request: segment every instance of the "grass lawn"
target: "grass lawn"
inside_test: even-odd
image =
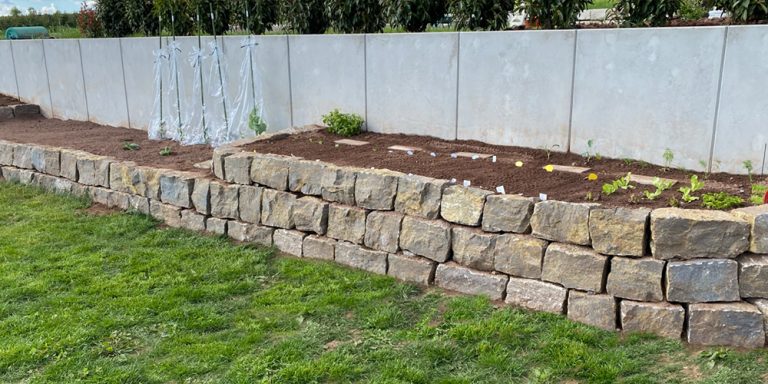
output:
[[[42,193],[33,188],[0,182],[0,382],[184,383],[303,383],[324,382],[419,383],[593,383],[673,383],[696,382],[725,383],[758,383],[767,377],[767,351],[738,352],[726,349],[692,350],[675,341],[640,335],[620,335],[573,323],[559,316],[535,313],[507,307],[497,308],[485,299],[448,295],[328,263],[277,256],[273,250],[233,244],[226,239],[165,228],[142,215],[92,212],[84,200]]]
[[[587,9],[595,9],[612,8],[616,2],[616,0],[593,0],[587,7]]]

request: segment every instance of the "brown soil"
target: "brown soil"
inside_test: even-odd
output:
[[[5,106],[20,104],[21,104],[20,100],[17,99],[3,94],[0,94],[0,107]]]
[[[21,143],[40,144],[86,151],[94,154],[114,157],[119,160],[132,161],[142,165],[188,171],[206,171],[192,167],[196,163],[212,159],[212,149],[205,145],[184,146],[172,141],[159,141],[149,140],[145,131],[99,125],[94,123],[69,120],[48,119],[39,117],[22,117],[0,122],[0,139]],[[133,151],[123,149],[123,145],[128,142],[138,144],[140,149]],[[158,153],[165,147],[171,147],[172,155],[162,156]]]
[[[506,193],[537,197],[542,193],[547,194],[549,199],[577,202],[586,202],[588,193],[599,202],[609,206],[632,206],[661,207],[668,206],[670,198],[680,199],[679,186],[688,185],[692,172],[678,169],[667,169],[642,162],[607,159],[593,159],[587,164],[585,158],[576,154],[552,153],[548,155],[545,150],[491,145],[475,141],[447,141],[425,136],[391,135],[364,133],[353,139],[371,142],[364,146],[335,145],[334,141],[342,138],[322,130],[281,137],[246,145],[245,149],[258,152],[297,156],[312,160],[319,160],[347,166],[372,167],[391,170],[449,180],[455,178],[459,184],[468,179],[473,186],[495,191],[497,186],[505,186]],[[640,175],[675,179],[680,182],[653,201],[645,199],[642,190],[656,190],[650,186],[637,185],[635,189],[626,191],[621,190],[608,197],[601,193],[602,185],[629,173]],[[706,175],[698,172],[699,179],[705,182],[705,188],[696,194],[723,191],[738,195],[748,201],[751,186],[747,177],[721,173]],[[548,164],[585,166],[598,175],[598,181],[589,181],[584,178],[588,175],[560,172],[547,172],[542,168]],[[497,155],[497,162],[493,163],[491,159],[452,158],[450,154],[455,152],[471,152]],[[405,145],[424,149],[409,156],[406,152],[387,150],[391,145]],[[700,208],[700,202],[685,204],[681,202],[684,207]],[[755,177],[755,181],[767,181],[767,177]],[[523,167],[516,167],[516,161],[523,161]],[[435,152],[437,156],[433,158],[429,152]]]

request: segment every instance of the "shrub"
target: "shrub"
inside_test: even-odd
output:
[[[189,15],[195,15],[199,10],[201,21],[201,28],[204,33],[222,35],[226,33],[230,28],[230,22],[233,5],[231,1],[205,0],[192,0],[190,6],[192,11]],[[211,11],[215,15],[213,23],[210,18]]]
[[[669,21],[681,7],[681,0],[659,0],[655,1],[639,0],[619,0],[614,6],[612,10],[613,17],[621,24],[627,26],[659,26],[666,25]]]
[[[428,25],[437,23],[447,12],[447,0],[387,0],[386,9],[391,24],[395,27],[401,27],[410,32],[421,32],[425,31]]]
[[[124,2],[121,0],[99,0],[96,4],[96,15],[103,28],[104,34],[108,37],[120,37],[129,35],[132,32],[125,11]]]
[[[577,22],[579,13],[586,9],[586,6],[591,3],[591,0],[525,0],[523,7],[530,22],[540,24],[543,29],[561,29],[573,27]]]
[[[82,2],[81,8],[77,16],[77,22],[78,28],[83,36],[91,38],[99,37],[103,37],[103,30],[100,22],[96,15],[96,11],[87,5],[85,1]]]
[[[716,209],[720,210],[733,208],[741,205],[745,202],[741,197],[729,194],[725,192],[718,192],[716,193],[706,193],[702,195],[702,205],[709,209]]]
[[[285,26],[290,31],[301,34],[321,34],[325,32],[329,26],[325,6],[324,0],[283,0],[279,11],[280,15],[279,19]]]
[[[189,35],[193,34],[196,28],[194,18],[196,10],[192,8],[192,4],[187,0],[154,0],[154,17],[162,16],[162,28],[168,32],[172,31],[177,35]],[[200,9],[201,23],[205,24],[204,21],[209,19],[206,16],[209,12]],[[173,24],[171,17],[172,13],[174,17]]]
[[[353,136],[359,134],[361,130],[364,121],[363,118],[356,114],[348,113],[343,113],[336,109],[322,117],[323,123],[328,126],[328,132],[344,136]]]
[[[679,11],[679,15],[681,19],[686,20],[698,20],[708,16],[708,10],[701,0],[682,0]]]
[[[503,30],[507,27],[509,14],[515,10],[515,0],[502,0],[498,1],[486,0],[451,0],[449,7],[449,11],[453,16],[455,25],[457,29],[481,30]]]
[[[768,0],[716,0],[714,5],[728,12],[734,21],[741,22],[764,20],[768,19]]]
[[[386,20],[383,6],[381,1],[377,0],[327,0],[330,24],[337,32],[350,33],[372,33],[381,32],[386,24]]]
[[[126,18],[132,33],[141,33],[147,36],[158,35],[158,22],[157,18],[152,16],[153,4],[153,0],[124,0],[124,10]]]
[[[279,4],[277,0],[238,0],[236,8],[232,10],[234,20],[244,28],[249,28],[251,33],[256,34],[262,34],[270,30],[277,23],[279,14]],[[245,18],[245,7],[248,6],[248,19]]]

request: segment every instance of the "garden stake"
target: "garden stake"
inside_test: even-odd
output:
[[[246,26],[248,33],[248,49],[250,72],[251,78],[250,78],[254,109],[258,107],[256,100],[255,85],[254,76],[253,61],[253,57],[251,47],[251,41],[252,35],[250,29],[250,22],[248,6],[248,1],[246,0],[245,5]]]
[[[173,56],[174,57],[175,79],[177,108],[178,120],[177,126],[178,132],[178,140],[183,142],[183,135],[181,113],[181,106],[179,86],[178,64],[175,52]],[[171,50],[176,50],[178,49],[175,44],[176,40],[175,31],[175,18],[173,13],[171,10],[172,32],[172,40],[174,44]]]
[[[224,86],[223,77],[221,69],[221,64],[219,54],[219,50],[217,37],[215,27],[215,18],[212,4],[209,4],[210,8],[210,16],[212,25],[212,29],[214,41],[214,48],[216,52],[217,67],[222,95],[222,102],[224,113],[225,125],[227,128],[227,135],[226,140],[229,140],[230,136],[228,119],[226,103],[226,95],[224,91]]]
[[[159,95],[160,93],[159,101],[160,123],[160,137],[164,137],[164,127],[165,125],[163,111],[163,91],[162,72],[160,72],[159,81]],[[162,55],[162,16],[160,13],[159,18],[158,30],[159,46],[160,55]]]
[[[200,84],[200,88],[202,115],[203,134],[205,143],[209,143],[209,138],[206,124],[205,109],[205,98],[203,78],[202,69],[199,70]],[[197,7],[196,21],[198,29],[197,33],[198,47],[199,52],[202,52],[201,37],[201,27],[199,7]],[[198,61],[197,65],[201,66],[202,64],[199,56],[197,60]]]
[[[762,163],[761,172],[761,176],[764,176],[765,165],[766,159],[766,152],[768,152],[768,144],[767,142],[764,146],[764,151]]]

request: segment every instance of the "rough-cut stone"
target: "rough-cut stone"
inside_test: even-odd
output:
[[[60,175],[60,149],[42,146],[36,146],[32,147],[31,158],[32,165],[34,169],[40,172],[51,175]]]
[[[626,299],[642,301],[662,301],[664,297],[662,286],[662,277],[665,265],[665,261],[650,258],[630,259],[632,258],[614,257],[611,261],[610,273],[608,275],[606,288],[608,293],[614,296]]]
[[[593,248],[603,254],[633,257],[641,257],[646,254],[647,232],[650,210],[646,208],[633,209],[625,208],[597,208],[590,211],[589,224],[589,230]]]
[[[233,184],[227,184],[216,181],[211,181],[209,186],[211,215],[218,218],[235,219],[239,217],[238,201],[239,197],[239,185]]]
[[[225,180],[228,182],[238,184],[247,185],[251,184],[250,169],[254,154],[247,152],[239,152],[223,158],[224,162],[224,170]]]
[[[302,257],[302,252],[303,240],[306,235],[304,232],[294,230],[280,229],[276,229],[273,236],[274,246],[281,251],[298,257]]]
[[[320,199],[308,195],[297,200],[294,205],[293,210],[294,223],[297,230],[304,231],[313,232],[321,235],[325,234],[328,226],[329,204]]]
[[[264,189],[262,199],[262,211],[261,220],[262,224],[269,226],[290,229],[294,227],[293,208],[297,199],[295,195],[287,192],[278,191],[271,189]]]
[[[620,304],[620,314],[622,331],[635,332],[651,333],[662,337],[678,339],[681,337],[685,318],[685,310],[681,305],[677,305],[664,302],[656,303],[650,303],[622,300]]]
[[[400,248],[420,256],[423,256],[438,262],[445,262],[449,258],[451,247],[451,228],[449,224],[439,220],[431,220],[419,218],[411,216],[405,216],[402,222],[400,237]]]
[[[768,255],[746,254],[738,258],[739,268],[739,284],[740,296],[743,298],[768,298]]]
[[[140,166],[135,168],[131,179],[134,183],[128,192],[134,194],[141,195],[151,199],[160,199],[160,175],[163,170],[160,170],[152,167]],[[63,157],[63,151],[62,153],[62,159]]]
[[[416,256],[410,256],[399,253],[396,254],[392,253],[388,255],[388,267],[387,274],[399,280],[424,285],[428,285],[433,281],[436,265],[434,261],[424,258]]]
[[[109,167],[113,159],[103,156],[89,155],[85,156],[78,156],[76,164],[77,164],[78,182],[81,184],[94,186],[109,187]]]
[[[336,240],[331,239],[314,235],[305,236],[303,243],[303,257],[324,260],[334,260]]]
[[[226,145],[214,149],[213,153],[212,162],[213,170],[215,177],[222,180],[226,180],[225,169],[225,161],[226,157],[230,156],[236,153],[240,152],[240,150]]]
[[[608,330],[616,330],[617,303],[613,296],[602,294],[591,294],[584,292],[574,290],[570,290],[568,295],[567,316],[571,320]]]
[[[262,226],[255,224],[236,221],[229,221],[227,227],[227,233],[229,237],[237,241],[254,243],[266,246],[271,246],[273,243],[273,238],[274,228]]]
[[[40,109],[38,105],[32,104],[17,104],[12,106],[14,111],[14,117],[31,116],[40,115]]]
[[[375,273],[384,275],[387,271],[387,253],[385,252],[366,249],[361,246],[342,241],[338,241],[336,245],[335,260],[337,263]]]
[[[260,222],[261,214],[261,204],[263,191],[262,187],[242,185],[239,187],[238,202],[239,219],[248,223],[254,223],[258,224]]]
[[[501,272],[516,276],[537,279],[541,278],[542,264],[543,258],[547,247],[549,243],[547,241],[524,235],[512,234],[504,234],[498,236],[496,244],[494,259],[494,269]]]
[[[387,170],[362,169],[357,172],[355,184],[355,204],[360,207],[375,210],[393,210],[394,199],[397,192],[398,182],[401,173]]]
[[[89,191],[89,195],[93,203],[101,204],[105,206],[110,206],[111,202],[111,196],[113,191],[105,188],[97,187],[90,187]],[[162,216],[156,216],[153,212],[153,217],[161,221],[165,218]],[[158,206],[157,214],[160,215],[162,212]]]
[[[129,199],[130,209],[137,212],[148,215],[150,214],[150,200],[146,197],[135,195],[129,195]],[[72,185],[72,193],[76,195],[75,191],[76,185]],[[63,181],[67,181],[68,180],[59,179]]]
[[[458,227],[454,227],[452,231],[452,240],[453,260],[462,265],[475,269],[485,271],[492,271],[494,268],[494,254],[498,235],[494,234],[490,234],[474,228]]]
[[[356,177],[358,169],[346,167],[327,166],[323,170],[321,182],[323,199],[328,201],[341,203],[347,205],[355,205],[355,199],[354,194]]]
[[[28,185],[31,184],[35,173],[33,171],[25,169],[19,169],[18,172],[18,180],[16,180],[22,184]]]
[[[198,212],[205,215],[210,215],[210,184],[211,180],[206,178],[199,178],[195,180],[193,191],[191,197],[192,202],[195,209]]]
[[[391,253],[397,252],[399,248],[399,240],[401,224],[403,217],[402,213],[390,212],[374,211],[367,216],[364,243],[367,247]]]
[[[651,214],[651,231],[652,235],[651,250],[654,257],[659,259],[728,258],[733,258],[745,252],[749,247],[750,226],[748,222],[729,213],[721,211],[681,209],[677,208],[662,208],[654,210]]]
[[[13,157],[14,149],[17,144],[11,142],[0,140],[0,165],[8,166],[13,165]]]
[[[440,180],[422,176],[412,175],[404,175],[399,178],[395,206],[395,211],[408,215],[417,216],[429,219],[437,219],[439,218],[442,195],[443,191],[450,183],[446,180]]]
[[[450,262],[448,263],[438,264],[435,274],[434,281],[435,285],[442,288],[467,294],[485,296],[493,300],[499,300],[503,299],[508,279],[506,275],[476,271],[459,265],[455,263]]]
[[[125,193],[116,191],[112,191],[109,202],[109,208],[116,208],[125,211],[129,210],[129,195]]]
[[[33,169],[32,160],[32,150],[33,146],[26,144],[16,144],[13,148],[13,166],[23,169]]]
[[[561,202],[552,200],[548,200],[536,203],[531,220],[532,232],[534,236],[553,241],[583,245],[590,245],[589,222],[590,211],[599,206],[598,204]]]
[[[13,108],[9,106],[3,106],[1,107],[0,108],[0,121],[9,120],[14,118]]]
[[[745,220],[750,224],[751,230],[751,237],[749,251],[753,253],[762,254],[768,254],[768,204],[764,204],[762,205],[737,209],[731,212],[736,216]]]
[[[283,191],[287,190],[289,167],[289,158],[280,156],[270,155],[264,155],[256,154],[251,165],[250,175],[253,182],[276,190]]]
[[[548,246],[545,255],[542,270],[542,280],[557,283],[569,288],[573,288],[598,293],[603,292],[603,284],[608,264],[608,258],[595,252],[589,248],[569,244],[553,243]]]
[[[205,228],[206,217],[203,215],[198,213],[193,210],[186,209],[181,211],[180,227],[194,231],[205,231],[206,227]]]
[[[320,196],[322,193],[322,181],[325,169],[328,165],[322,162],[303,160],[295,160],[290,162],[289,167],[288,186],[290,191],[299,192],[306,195]]]
[[[763,317],[764,328],[764,332],[766,332],[767,342],[768,340],[768,299],[751,299],[750,302],[752,304],[762,313]]]
[[[688,326],[687,339],[689,343],[696,345],[714,346],[726,345],[740,347],[755,348],[764,346],[766,341],[762,313],[753,305],[742,302],[736,303],[698,304],[691,304],[688,309]]]
[[[503,232],[526,233],[530,230],[530,220],[534,210],[535,200],[531,198],[515,195],[491,195],[486,198],[485,206],[483,212],[482,225],[483,231],[494,232]]]
[[[505,302],[514,305],[533,310],[561,314],[564,312],[567,295],[567,289],[557,285],[537,280],[511,277],[507,286]]]
[[[668,262],[666,280],[667,300],[671,302],[694,303],[703,302],[736,301],[740,300],[738,280],[738,264],[735,260],[719,259],[709,259],[705,260],[699,260]]]
[[[115,162],[110,163],[109,178],[109,188],[116,191],[128,193],[134,193],[132,187],[134,184],[134,179],[137,175],[134,169],[137,165],[136,163],[127,161],[119,162],[115,161]]]
[[[191,196],[194,188],[195,175],[187,173],[167,171],[160,174],[160,188],[161,194],[160,198],[162,202],[186,208],[193,208]]]
[[[476,188],[470,188],[454,185],[446,188],[443,192],[441,203],[440,214],[444,220],[454,223],[471,226],[479,226],[486,198],[491,192]]]
[[[73,181],[77,181],[78,177],[77,164],[78,157],[82,155],[88,155],[84,152],[67,149],[62,149],[60,156],[60,176],[64,177]],[[14,153],[16,152],[14,149]]]
[[[331,204],[329,208],[327,236],[335,239],[347,241],[356,244],[363,244],[366,227],[366,217],[368,212],[364,209],[342,205],[335,204]]]
[[[150,200],[150,215],[156,219],[163,222],[170,227],[179,228],[181,227],[181,208],[173,205],[162,203],[156,200]]]
[[[229,220],[212,217],[208,217],[206,220],[206,231],[214,234],[221,235],[227,235],[227,229]]]

